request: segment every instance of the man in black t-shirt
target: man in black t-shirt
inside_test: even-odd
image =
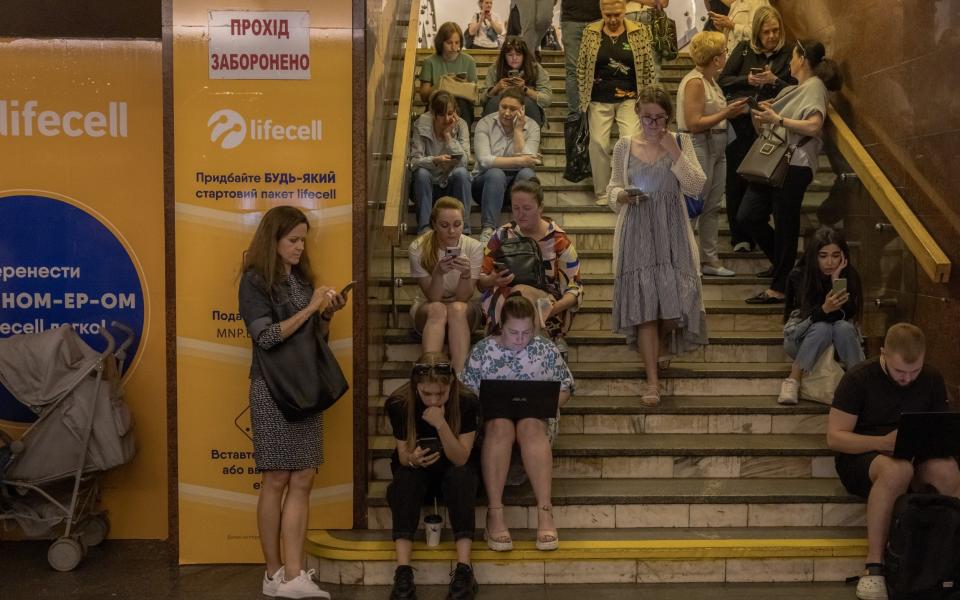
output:
[[[881,563],[893,507],[897,498],[908,491],[911,484],[931,484],[944,494],[960,496],[960,470],[954,458],[944,458],[915,461],[893,458],[900,415],[904,412],[938,412],[948,410],[944,380],[936,369],[924,365],[925,341],[922,331],[913,325],[900,323],[888,329],[880,357],[863,362],[848,371],[838,385],[828,419],[827,434],[828,447],[837,452],[836,467],[842,483],[850,493],[867,498],[867,534],[868,538],[867,573],[858,583],[857,597],[863,600],[886,600],[887,596]]]

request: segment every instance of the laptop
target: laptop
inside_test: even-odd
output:
[[[960,413],[946,412],[903,412],[901,416],[893,457],[902,459],[927,458],[940,458],[960,456]]]
[[[529,418],[547,419],[557,417],[560,381],[481,380],[479,395],[484,420],[503,418],[514,420]]]

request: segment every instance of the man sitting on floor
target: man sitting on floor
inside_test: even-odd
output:
[[[930,366],[924,366],[925,340],[923,332],[914,325],[900,323],[888,329],[880,356],[860,363],[845,374],[836,391],[828,419],[827,440],[829,448],[837,452],[836,469],[844,486],[850,493],[867,498],[867,523],[868,553],[866,559],[867,574],[858,583],[856,596],[862,600],[887,600],[887,592],[881,564],[893,507],[897,498],[908,491],[911,485],[932,484],[941,494],[960,496],[960,470],[954,458],[944,458],[915,461],[893,458],[900,416],[904,412],[939,412],[948,410],[944,381],[940,373]]]

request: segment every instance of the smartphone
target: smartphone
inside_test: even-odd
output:
[[[455,75],[455,79],[466,81],[467,79],[467,73],[465,72],[460,72]]]
[[[340,295],[346,299],[347,296],[353,288],[357,281],[351,281],[345,285],[343,289],[340,291]]]
[[[521,72],[519,70],[513,69],[508,71],[508,77],[512,78],[515,77],[519,77],[521,76]]]
[[[496,272],[500,272],[505,270],[507,269],[507,265],[505,263],[499,262],[494,262],[494,269]]]
[[[456,246],[451,247],[446,247],[445,254],[448,257],[458,257],[461,253],[461,249]]]
[[[762,74],[765,70],[764,68],[750,68],[749,71],[751,74],[756,75]]]
[[[630,186],[624,189],[628,196],[640,198],[646,195],[641,188]]]
[[[460,160],[462,160],[464,154],[460,153],[453,153],[455,154],[450,154],[451,159],[459,161]]]
[[[846,278],[839,278],[834,280],[832,286],[832,290],[835,294],[839,294],[845,292],[847,288],[847,282]]]
[[[759,104],[755,96],[750,96],[745,99],[747,99],[747,103],[751,109],[755,110],[759,110],[760,108]]]
[[[442,446],[438,437],[422,437],[424,438],[417,438],[416,445],[422,449],[428,451],[428,453],[436,453],[441,451]]]

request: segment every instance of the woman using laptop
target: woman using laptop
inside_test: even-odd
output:
[[[476,469],[470,458],[479,423],[479,406],[476,396],[458,383],[449,358],[441,352],[428,352],[423,354],[413,367],[409,383],[388,399],[385,406],[391,425],[396,445],[391,461],[393,480],[387,488],[387,498],[391,511],[397,564],[391,600],[411,600],[416,598],[413,570],[410,564],[414,536],[419,524],[421,507],[428,496],[442,495],[447,506],[456,544],[457,562],[449,586],[450,598],[472,599],[478,588],[470,563],[470,553],[474,530],[474,515],[477,480]]]
[[[496,417],[485,422],[481,459],[482,470],[488,499],[485,538],[490,549],[496,551],[512,551],[513,542],[504,519],[503,493],[514,442],[519,444],[524,467],[536,497],[538,521],[536,543],[537,550],[556,550],[559,546],[558,533],[553,520],[551,494],[552,470],[551,430],[556,432],[556,419],[547,420],[527,418],[516,421]],[[535,309],[528,299],[518,294],[507,297],[502,308],[502,326],[500,335],[490,336],[475,344],[461,377],[462,384],[476,392],[483,380],[521,381],[557,381],[561,383],[558,401],[560,408],[569,400],[574,388],[572,375],[556,346],[542,337],[535,335]]]

